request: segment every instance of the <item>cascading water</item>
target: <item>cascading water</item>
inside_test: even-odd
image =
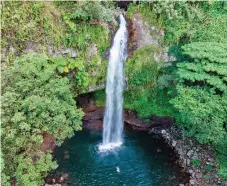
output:
[[[123,97],[124,75],[123,64],[127,57],[127,39],[128,35],[126,26],[126,22],[122,14],[119,18],[120,20],[120,25],[118,30],[114,38],[113,44],[111,48],[110,53],[108,68],[107,74],[106,91],[106,105],[104,118],[103,133],[103,143],[100,147],[100,149],[110,149],[116,146],[120,146],[122,143],[123,119]]]

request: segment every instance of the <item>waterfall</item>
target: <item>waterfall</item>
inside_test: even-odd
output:
[[[119,18],[120,22],[119,28],[115,35],[114,39],[113,44],[110,50],[110,54],[108,66],[106,86],[106,105],[104,118],[103,131],[103,144],[99,147],[105,149],[109,149],[122,144],[123,120],[123,96],[124,76],[124,72],[123,68],[124,66],[124,62],[127,57],[127,39],[128,35],[126,26],[126,22],[122,14]]]

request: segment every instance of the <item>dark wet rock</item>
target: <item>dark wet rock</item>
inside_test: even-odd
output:
[[[86,129],[90,129],[101,130],[102,128],[102,122],[103,124],[102,120],[91,120],[87,121],[83,121],[83,128]]]
[[[58,186],[67,185],[69,180],[67,179],[69,179],[69,175],[67,173],[63,173],[59,172],[60,173],[53,173],[47,176],[45,180],[45,185],[49,186],[47,185]]]
[[[163,117],[153,115],[151,118],[151,122],[152,126],[161,126],[164,128],[168,127],[167,128],[173,124],[173,118],[169,116]]]
[[[152,116],[150,119],[150,121],[147,121],[143,119],[140,119],[137,115],[135,111],[129,111],[125,110],[124,113],[124,121],[127,125],[128,124],[134,128],[132,129],[139,130],[148,131],[152,128],[156,127],[160,127],[165,128],[171,126],[173,123],[173,119],[170,117],[166,117]]]
[[[139,119],[136,113],[137,112],[131,111],[124,111],[124,122],[132,127],[133,129],[146,131],[150,129],[149,128],[151,127],[151,124],[142,119]]]
[[[124,121],[126,124],[131,126],[134,130],[149,131],[151,128],[156,127],[160,127],[164,128],[168,127],[172,125],[173,121],[171,117],[161,117],[153,116],[151,117],[151,121],[147,121],[143,119],[138,118],[137,114],[133,111],[130,111],[124,110]],[[96,107],[92,101],[87,102],[82,100],[82,98],[80,98],[79,102],[82,107],[85,114],[83,118],[83,127],[85,128],[92,129],[101,129],[102,127],[102,122],[104,115],[104,107]]]
[[[69,175],[65,173],[61,175],[58,181],[61,183],[62,183],[69,178]]]
[[[55,148],[56,147],[55,140],[54,136],[49,133],[45,132],[43,134],[43,143],[42,143],[40,148],[42,149],[40,150],[44,152],[49,151],[53,151]]]
[[[81,96],[77,97],[77,106],[81,108],[82,108],[83,112],[87,113],[90,112],[95,111],[97,108],[97,106],[96,106],[92,96],[94,95],[90,94],[85,94],[83,95],[79,95]]]
[[[93,100],[92,94],[83,94],[85,95],[80,95],[77,99],[77,106],[82,108],[85,114],[83,118],[83,128],[90,129],[102,129],[102,123],[104,115],[104,107],[98,107],[96,106],[94,101]],[[124,122],[131,127],[136,130],[147,131],[154,127],[160,127],[165,128],[171,126],[173,123],[173,119],[170,117],[164,117],[152,116],[149,121],[139,118],[135,111],[130,111],[124,110]]]
[[[129,39],[128,46],[128,51],[129,57],[132,57],[134,52],[138,47],[137,46],[137,37],[135,24],[133,24],[132,20],[128,20],[127,22],[128,26],[128,35]]]
[[[132,1],[116,1],[116,3],[117,7],[118,7],[126,11],[127,11],[128,8],[130,3],[132,3]]]
[[[99,120],[102,120],[104,115],[104,109],[105,108],[101,107],[99,108],[98,108],[95,110],[94,111],[85,113],[84,118],[83,116],[83,121]]]

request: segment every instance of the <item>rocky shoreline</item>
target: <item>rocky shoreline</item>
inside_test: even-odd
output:
[[[218,168],[218,164],[215,161],[212,151],[209,147],[198,144],[195,140],[188,137],[184,137],[184,135],[180,129],[173,126],[165,129],[159,128],[154,128],[149,130],[149,133],[153,135],[157,135],[165,140],[166,143],[174,150],[178,157],[178,158],[176,163],[182,167],[186,173],[190,175],[189,183],[185,184],[181,184],[180,186],[212,186],[217,185],[226,186],[227,183],[223,183],[218,175],[217,176],[216,168]]]

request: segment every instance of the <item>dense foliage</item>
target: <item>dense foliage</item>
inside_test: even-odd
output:
[[[1,29],[2,33],[2,37],[1,46],[6,47],[9,41],[13,47],[18,48],[22,51],[25,41],[32,41],[42,43],[55,43],[57,46],[61,43],[64,27],[62,27],[63,22],[61,20],[60,16],[51,3],[45,2],[23,2],[21,1],[13,2],[7,1],[9,2],[2,2],[2,17],[1,21],[2,25]]]
[[[165,81],[162,81],[165,69],[161,68],[162,63],[157,63],[153,58],[154,53],[156,49],[151,46],[147,46],[139,50],[134,53],[133,57],[129,58],[127,61],[125,69],[127,80],[127,90],[124,95],[125,103],[124,107],[128,109],[136,110],[140,117],[144,117],[149,119],[152,114],[162,116],[167,115],[171,115],[172,111],[172,107],[168,102],[170,96],[167,96],[166,87],[161,85]]]
[[[178,124],[184,127],[189,135],[195,136],[198,141],[202,143],[211,144],[217,151],[222,160],[221,162],[222,166],[227,165],[222,161],[225,161],[223,157],[227,155],[227,130],[226,126],[227,116],[227,80],[226,82],[227,74],[227,43],[201,42],[188,44],[182,47],[184,53],[188,58],[189,62],[181,62],[177,64],[178,70],[177,68],[178,84],[176,89],[177,95],[171,102],[177,110],[179,112],[176,117]],[[226,167],[219,171],[223,177],[227,177]]]
[[[4,165],[3,173],[11,180],[15,180],[20,185],[40,185],[44,182],[42,179],[47,173],[49,171],[57,166],[55,162],[52,162],[52,156],[48,153],[41,152],[40,146],[43,142],[43,136],[44,132],[48,132],[54,136],[56,143],[60,145],[66,137],[72,137],[74,133],[74,130],[81,130],[81,119],[83,114],[81,110],[76,108],[76,104],[73,98],[73,94],[70,90],[70,83],[67,77],[62,77],[56,73],[56,63],[49,61],[46,55],[32,54],[34,55],[27,55],[17,59],[14,66],[8,69],[3,73],[2,86],[2,112],[1,116],[2,120],[2,131],[1,135],[2,141],[2,150],[4,161]]]
[[[166,36],[166,42],[171,44],[172,43],[180,43],[181,44],[187,42],[187,40],[194,41],[212,41],[221,42],[226,41],[227,35],[226,36],[227,30],[225,26],[227,23],[226,12],[227,14],[227,4],[224,2],[211,2],[201,1],[191,3],[189,2],[177,1],[171,2],[173,1],[164,1],[160,2],[153,3],[152,10],[156,12],[161,19],[162,19],[167,31]]]
[[[148,117],[153,113],[161,115],[172,115],[176,120],[177,125],[183,128],[188,135],[193,136],[201,143],[211,145],[215,151],[220,167],[219,172],[223,179],[227,179],[227,127],[227,64],[227,2],[208,2],[158,1],[156,2],[140,2],[139,5],[131,4],[128,10],[129,17],[136,13],[140,13],[145,21],[154,26],[165,29],[165,38],[162,44],[170,46],[169,53],[174,54],[178,60],[176,65],[172,65],[172,70],[164,69],[161,68],[154,79],[153,73],[148,79],[149,81],[156,80],[156,82],[153,86],[157,88],[150,89],[148,85],[142,89],[141,97],[135,96],[138,93],[131,92],[128,100],[126,95],[126,104],[132,105],[128,108],[134,109],[143,117]],[[165,107],[161,107],[159,101],[159,108],[163,108],[161,112],[156,112],[159,110],[155,106],[157,102],[157,96],[153,95],[160,95],[163,102],[170,102],[171,106],[165,103]],[[136,59],[135,63],[140,65],[144,57]],[[148,81],[143,75],[135,79],[141,82],[141,78],[145,81]],[[160,94],[160,89],[164,91],[165,94]],[[155,68],[150,71],[153,72]]]
[[[177,73],[181,81],[182,81],[188,85],[194,85],[207,86],[214,91],[219,92],[227,92],[227,84],[226,86],[227,80],[227,47],[226,43],[203,42],[197,42],[199,43],[194,43],[186,45],[181,48],[185,51],[182,53],[188,56],[192,59],[190,62],[177,63],[178,71]]]

